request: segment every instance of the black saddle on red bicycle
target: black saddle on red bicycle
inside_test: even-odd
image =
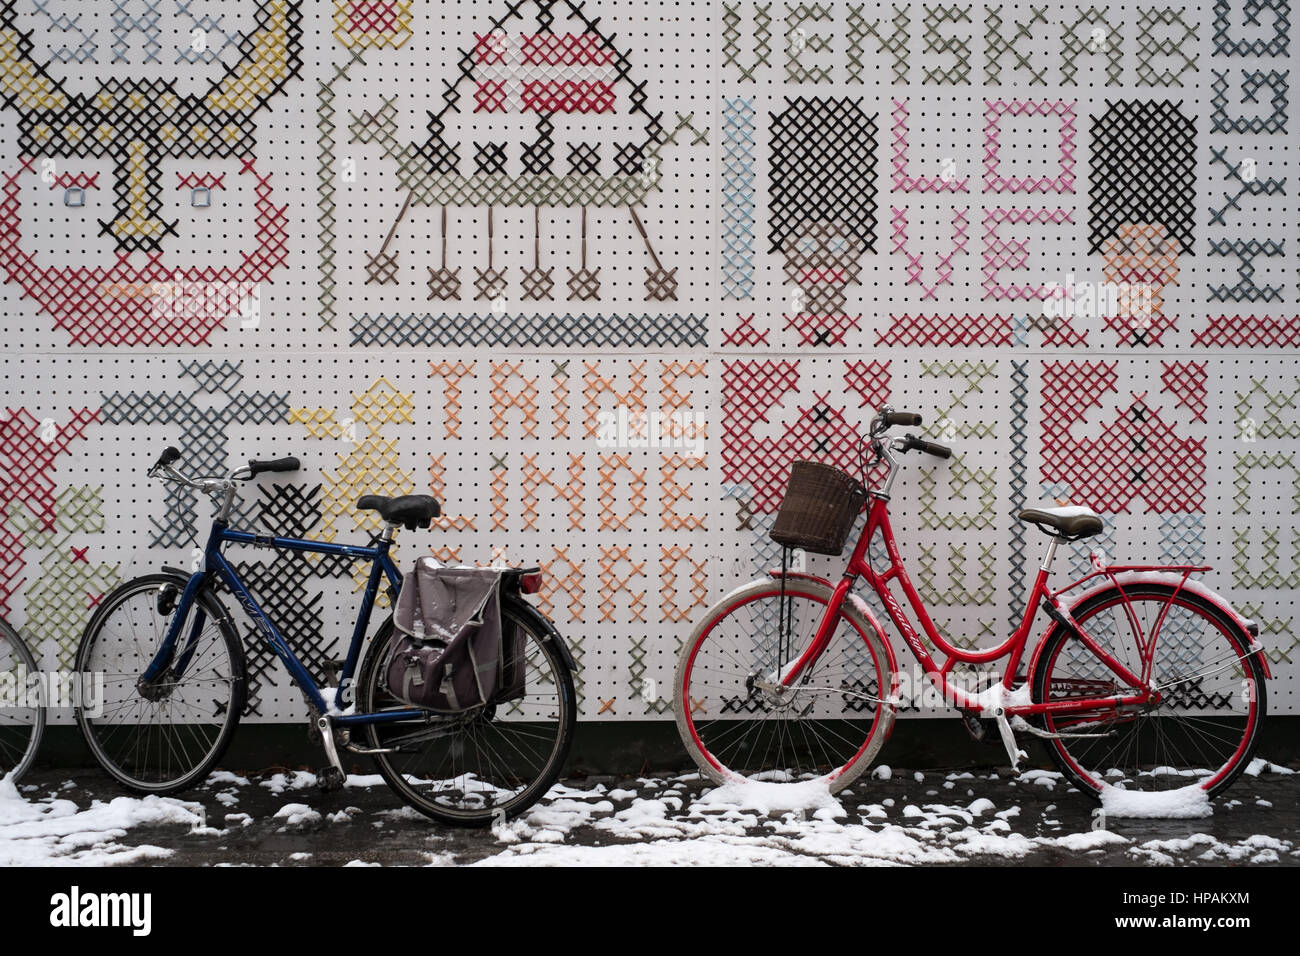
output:
[[[1104,529],[1104,524],[1100,516],[1083,506],[1065,506],[1056,508],[1034,509],[1021,510],[1018,515],[1020,520],[1035,524],[1044,530],[1070,540],[1080,539],[1101,533]]]
[[[430,495],[408,495],[389,498],[377,495],[365,495],[358,499],[356,506],[359,510],[376,510],[386,522],[403,526],[408,530],[430,527],[431,519],[440,516],[441,512],[439,502]]]

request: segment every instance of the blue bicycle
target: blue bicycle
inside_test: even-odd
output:
[[[386,782],[406,802],[429,817],[458,826],[484,826],[519,814],[538,801],[558,778],[569,752],[576,719],[573,658],[552,623],[523,597],[541,587],[539,568],[514,569],[502,575],[502,626],[519,628],[526,639],[513,642],[523,660],[506,661],[506,667],[525,667],[525,697],[502,705],[490,704],[452,715],[413,708],[391,696],[383,686],[382,667],[394,629],[391,615],[379,625],[362,658],[374,602],[383,584],[394,599],[403,581],[389,554],[397,528],[428,528],[441,509],[430,495],[362,496],[356,508],[379,512],[384,528],[363,546],[257,534],[229,527],[238,485],[261,474],[298,471],[297,458],[252,462],[224,477],[190,478],[175,467],[182,454],[169,446],[149,471],[150,476],[198,490],[220,501],[207,542],[190,573],[173,568],[125,582],[104,599],[87,626],[77,656],[78,672],[105,675],[101,708],[75,711],[78,725],[96,760],[119,782],[138,793],[173,793],[200,783],[223,756],[246,705],[247,669],[239,634],[217,591],[219,585],[236,598],[260,639],[283,664],[308,705],[311,735],[323,744],[329,763],[319,778],[329,788],[345,781],[340,752],[371,756]],[[326,555],[369,563],[369,577],[336,688],[320,686],[222,554],[226,543]]]

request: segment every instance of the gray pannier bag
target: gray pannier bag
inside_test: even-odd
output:
[[[513,675],[506,672],[500,604],[500,570],[441,566],[433,557],[427,556],[418,559],[414,570],[403,580],[394,613],[394,630],[383,666],[383,679],[388,692],[411,706],[447,713],[461,712],[499,700],[502,691],[513,697]]]

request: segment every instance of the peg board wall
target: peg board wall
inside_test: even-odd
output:
[[[424,550],[459,561],[539,562],[548,572],[541,601],[578,656],[585,719],[664,718],[677,648],[707,605],[780,556],[766,537],[790,461],[811,456],[853,468],[856,438],[881,402],[925,414],[925,433],[958,448],[951,462],[909,459],[893,507],[913,576],[949,637],[986,646],[1008,632],[1044,541],[1013,517],[1026,502],[1086,502],[1107,517],[1101,545],[1115,560],[1211,562],[1206,581],[1259,621],[1277,679],[1268,690],[1274,712],[1297,713],[1300,558],[1300,261],[1290,89],[1297,62],[1288,0],[1124,3],[427,2],[129,0],[0,2],[0,205],[5,417],[0,434],[0,606],[42,650],[46,666],[67,666],[90,609],[118,580],[164,563],[187,564],[210,508],[144,477],[163,445],[180,446],[190,471],[216,473],[252,457],[300,456],[303,472],[247,487],[240,520],[254,527],[361,541],[374,523],[351,509],[359,494],[433,491],[447,512],[433,533],[401,534],[400,564]],[[353,569],[249,551],[239,556],[258,596],[317,670],[342,649],[357,599]],[[252,720],[298,720],[306,708],[265,652],[250,643]],[[1092,297],[1126,281],[1154,290],[1149,309]],[[1089,563],[1083,546],[1058,565],[1058,578]]]

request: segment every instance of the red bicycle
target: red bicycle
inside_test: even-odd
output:
[[[893,648],[868,605],[851,592],[860,578],[868,584],[918,660],[929,683],[958,711],[977,739],[997,730],[1014,769],[1025,756],[1016,744],[1017,731],[1041,737],[1064,776],[1095,799],[1108,787],[1152,792],[1199,785],[1211,797],[1230,785],[1249,763],[1265,708],[1265,678],[1272,677],[1255,626],[1191,576],[1206,566],[1107,566],[1095,555],[1093,572],[1057,590],[1047,584],[1058,544],[1099,534],[1104,522],[1087,507],[1024,509],[1018,516],[1051,536],[1020,624],[1003,644],[987,650],[959,648],[940,634],[906,572],[887,511],[901,455],[915,451],[947,459],[952,449],[917,437],[885,435],[892,426],[920,426],[921,416],[884,407],[870,423],[871,460],[863,474],[883,465],[883,477],[873,491],[840,470],[813,462],[797,462],[770,536],[783,545],[837,556],[862,511],[867,519],[839,582],[781,569],[735,589],[712,608],[681,648],[673,700],[682,740],[701,770],[718,784],[744,779],[786,783],[823,777],[833,793],[847,786],[869,766],[893,730],[901,679]],[[1051,620],[1022,670],[1033,622],[1041,606]],[[970,671],[1006,658],[1002,672],[970,685]],[[890,588],[896,583],[921,626],[919,634]]]

